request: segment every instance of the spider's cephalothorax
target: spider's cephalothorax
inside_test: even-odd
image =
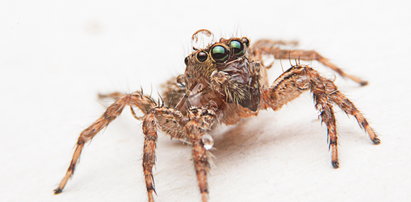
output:
[[[102,116],[80,134],[70,165],[64,177],[58,187],[54,190],[55,194],[61,193],[68,180],[72,176],[85,143],[89,141],[102,129],[120,115],[125,106],[129,106],[134,117],[143,121],[144,145],[143,156],[143,167],[148,197],[148,202],[153,202],[154,183],[153,174],[157,136],[157,131],[161,130],[172,138],[182,141],[191,145],[194,165],[202,200],[204,202],[208,200],[207,174],[209,169],[209,151],[213,146],[213,139],[208,133],[221,123],[228,124],[235,124],[244,118],[257,115],[259,110],[270,109],[278,111],[282,106],[296,98],[304,92],[309,91],[313,94],[316,109],[320,112],[320,117],[327,127],[327,133],[331,150],[331,162],[334,169],[339,167],[337,144],[337,137],[336,123],[333,108],[336,105],[346,113],[355,117],[361,127],[365,129],[374,144],[379,144],[380,140],[365,118],[349,99],[338,90],[333,81],[323,77],[314,69],[306,65],[297,64],[286,71],[270,85],[267,79],[267,71],[272,65],[265,65],[262,60],[263,55],[270,55],[277,59],[316,60],[333,70],[343,77],[348,78],[362,85],[366,86],[367,82],[345,72],[315,51],[309,50],[293,50],[283,49],[278,45],[297,45],[295,41],[285,41],[259,40],[251,45],[249,39],[245,37],[222,39],[201,49],[195,48],[193,52],[185,58],[186,69],[184,73],[165,83],[163,92],[164,104],[155,102],[150,96],[144,95],[142,91],[136,91],[130,94],[114,93],[99,96],[102,98],[112,98],[116,101],[109,106]],[[133,107],[138,108],[145,116],[137,117]],[[195,33],[203,32],[211,36],[211,31],[202,29]]]
[[[249,60],[247,54],[247,50],[249,47],[249,39],[244,37],[240,38],[222,39],[218,42],[210,45],[204,49],[197,50],[185,58],[186,70],[181,77],[184,81],[187,90],[186,94],[188,97],[182,100],[181,104],[199,107],[206,105],[212,100],[217,105],[220,110],[227,108],[227,105],[233,105],[230,107],[236,107],[236,105],[246,108],[254,112],[257,111],[260,104],[260,63]],[[184,111],[184,108],[178,107],[179,109]]]

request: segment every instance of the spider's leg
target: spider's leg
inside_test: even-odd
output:
[[[313,94],[317,109],[320,111],[320,117],[327,127],[332,155],[332,165],[336,168],[338,167],[337,136],[335,120],[332,104],[336,104],[348,114],[355,116],[360,125],[365,129],[374,143],[378,144],[380,141],[374,131],[369,125],[368,122],[356,108],[352,102],[350,101],[340,92],[332,81],[323,77],[315,70],[308,66],[297,65],[292,67],[281,75],[273,84],[270,88],[264,89],[262,97],[263,101],[263,107],[266,108],[270,107],[274,110],[279,110],[283,105],[296,98],[305,91],[310,90]]]
[[[143,158],[143,168],[145,179],[148,197],[148,201],[150,202],[154,202],[153,193],[154,192],[155,194],[154,177],[153,179],[152,169],[155,164],[155,158],[156,160],[155,153],[157,137],[156,123],[155,119],[154,114],[150,114],[144,117],[143,126],[143,130],[145,137],[144,141]]]
[[[156,107],[151,110],[148,114],[144,116],[143,121],[143,132],[145,136],[144,144],[143,157],[143,167],[148,197],[149,202],[154,202],[153,193],[156,193],[155,189],[152,169],[155,164],[155,154],[157,135],[157,129],[159,128],[172,138],[175,138],[183,141],[186,140],[185,136],[182,134],[184,133],[183,126],[186,122],[182,114],[177,110],[165,107]]]
[[[106,109],[105,113],[86,129],[82,131],[77,141],[74,153],[72,159],[65,175],[60,182],[58,187],[54,191],[55,195],[61,193],[65,186],[67,182],[73,174],[77,163],[86,142],[89,142],[97,133],[108,125],[112,121],[118,117],[121,113],[125,106],[129,105],[133,105],[138,107],[143,113],[147,113],[149,109],[154,107],[156,104],[151,98],[143,95],[137,91],[129,95],[125,95],[118,99]]]
[[[185,126],[186,133],[192,144],[192,153],[196,175],[201,195],[202,202],[208,202],[208,192],[207,173],[210,167],[207,152],[207,147],[203,139],[202,139],[206,132],[211,129],[216,120],[216,116],[214,110],[202,109],[195,109],[190,110],[190,120]]]
[[[280,40],[262,39],[260,39],[253,43],[253,47],[270,46],[289,46],[294,47],[298,46],[299,42],[294,40],[290,41]]]
[[[277,59],[290,59],[303,60],[307,61],[316,60],[339,74],[341,77],[348,78],[361,85],[364,86],[368,84],[368,82],[354,75],[346,74],[341,68],[334,64],[317,52],[313,50],[291,50],[279,48],[276,44],[270,43],[270,41],[265,40],[261,40],[262,42],[256,41],[257,45],[253,46],[251,52],[257,55],[266,54],[271,54]]]
[[[214,112],[212,110],[191,108],[188,116],[183,116],[181,112],[175,109],[164,107],[156,107],[144,116],[143,127],[143,131],[145,135],[143,162],[143,167],[148,197],[148,202],[154,202],[153,194],[155,191],[154,181],[152,169],[155,164],[155,154],[157,135],[157,129],[160,129],[172,138],[174,138],[191,144],[193,148],[193,158],[203,202],[206,202],[208,193],[206,176],[209,166],[207,156],[207,152],[202,141],[202,137],[211,127],[215,121],[216,117]]]
[[[100,94],[99,92],[98,97],[99,100],[110,98],[109,99],[117,100],[122,97],[126,95],[125,93],[117,92],[111,92],[113,93],[104,94]]]
[[[332,101],[340,107],[346,114],[351,115],[355,117],[358,123],[368,134],[370,138],[373,142],[374,144],[378,144],[381,142],[374,130],[370,127],[368,122],[362,114],[349,99],[344,96],[341,92],[336,92],[335,94],[331,95]]]
[[[207,177],[207,173],[210,167],[207,154],[207,151],[205,147],[203,142],[201,141],[201,137],[199,137],[200,132],[195,129],[191,130],[191,135],[196,136],[195,139],[192,139],[192,154],[194,163],[195,171],[196,172],[199,189],[201,194],[202,202],[207,202],[208,198],[208,188]]]
[[[330,150],[331,148],[331,158],[332,165],[335,169],[339,167],[338,154],[337,142],[338,136],[337,138],[336,122],[332,104],[327,96],[320,94],[315,94],[314,97],[316,103],[315,106],[320,113],[320,116],[322,121],[327,127],[327,134]]]
[[[266,69],[270,69],[274,64],[274,62],[272,62],[269,64],[268,65],[264,64],[263,57],[263,55],[268,54],[262,50],[264,50],[270,47],[275,46],[275,47],[282,46],[294,47],[298,46],[299,42],[297,41],[291,41],[275,40],[265,39],[261,39],[257,41],[253,43],[253,44],[250,48],[250,54],[257,58]]]
[[[163,92],[162,96],[167,107],[168,106],[176,106],[177,103],[180,99],[185,93],[185,88],[177,83],[179,77],[173,77],[166,82],[161,85],[162,88],[164,92]],[[117,100],[127,94],[120,92],[111,92],[113,93],[100,94],[99,92],[98,97],[99,100],[108,99]],[[142,89],[141,92],[143,92]]]

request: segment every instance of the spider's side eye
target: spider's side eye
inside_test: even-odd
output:
[[[249,41],[248,39],[244,37],[245,38],[241,38],[243,39],[241,40],[243,44],[244,44],[248,47],[250,42]]]
[[[184,60],[185,65],[188,65],[188,55]]]
[[[203,62],[207,60],[208,56],[208,54],[206,52],[202,51],[198,53],[197,52],[197,57],[198,61]]]
[[[211,50],[211,55],[213,59],[217,62],[223,62],[228,58],[229,54],[229,50],[228,50],[224,47],[220,45],[216,45],[218,46],[214,46]]]
[[[234,40],[232,41],[231,41],[229,45],[230,45],[230,47],[233,51],[235,55],[240,56],[238,55],[243,55],[244,53],[244,46],[240,41]]]

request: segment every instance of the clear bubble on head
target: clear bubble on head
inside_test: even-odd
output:
[[[214,42],[214,34],[210,31],[206,29],[201,29],[197,31],[192,35],[192,46],[194,50],[206,48],[206,47]]]

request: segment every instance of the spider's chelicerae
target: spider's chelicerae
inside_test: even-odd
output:
[[[81,133],[78,139],[72,160],[64,177],[53,193],[61,193],[69,179],[72,175],[85,143],[89,141],[102,129],[120,115],[125,106],[129,106],[135,118],[143,121],[144,142],[143,167],[149,202],[153,202],[154,182],[152,170],[155,163],[155,153],[158,129],[173,138],[190,144],[192,148],[192,156],[202,201],[206,202],[208,198],[207,173],[209,169],[209,151],[213,146],[213,139],[208,133],[220,124],[232,125],[238,123],[241,119],[257,115],[260,110],[271,109],[275,111],[279,110],[282,106],[298,97],[303,92],[310,91],[314,97],[315,107],[320,113],[320,117],[327,127],[327,133],[331,150],[331,162],[334,169],[339,167],[337,147],[337,137],[336,124],[333,106],[336,105],[346,113],[355,117],[361,127],[365,129],[374,144],[380,144],[379,139],[362,114],[346,96],[338,90],[333,81],[323,77],[314,69],[307,65],[294,65],[286,71],[270,85],[267,78],[267,70],[272,66],[263,64],[262,56],[270,55],[277,59],[283,59],[316,60],[333,70],[343,77],[348,78],[362,85],[366,86],[367,82],[345,72],[315,51],[309,50],[290,50],[282,49],[281,45],[297,45],[294,41],[287,41],[259,40],[251,45],[249,39],[244,37],[226,39],[221,38],[218,42],[214,42],[201,49],[195,48],[193,52],[185,58],[186,69],[184,73],[166,83],[163,95],[163,103],[157,103],[150,96],[144,95],[142,91],[136,91],[130,94],[114,93],[99,96],[102,98],[112,98],[116,101],[109,106],[103,115]],[[198,39],[197,34],[211,35],[210,31],[203,29],[194,33],[193,40]],[[145,116],[137,117],[132,107],[139,108]]]

